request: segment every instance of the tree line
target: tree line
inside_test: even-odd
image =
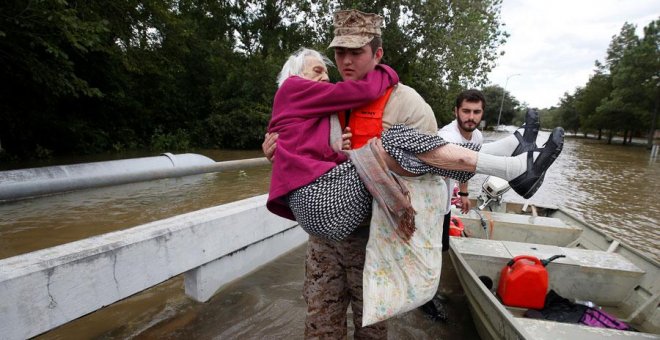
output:
[[[401,81],[416,88],[432,107],[440,122],[448,122],[455,95],[464,88],[484,85],[498,55],[497,49],[507,38],[500,21],[501,0],[444,0],[440,1],[382,0],[149,0],[127,1],[19,0],[0,3],[0,157],[11,158],[45,157],[53,154],[84,153],[150,148],[160,151],[181,150],[197,147],[226,148],[259,148],[265,132],[276,87],[275,77],[288,55],[304,45],[332,55],[327,48],[332,36],[332,11],[351,8],[382,14],[385,22],[383,33],[385,62],[398,70]],[[339,75],[333,69],[331,78],[338,81]]]
[[[595,61],[595,70],[585,85],[577,88],[573,93],[565,93],[558,106],[547,110],[547,114],[553,118],[548,121],[553,125],[561,125],[568,130],[576,133],[581,132],[586,136],[590,133],[595,134],[599,140],[605,133],[609,144],[615,135],[622,135],[624,144],[631,142],[633,136],[646,136],[648,145],[652,145],[654,132],[657,127],[658,108],[660,104],[660,18],[653,21],[643,28],[643,34],[640,38],[636,33],[636,25],[625,23],[618,34],[613,36],[606,53],[605,62]]]

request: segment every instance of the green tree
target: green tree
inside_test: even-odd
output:
[[[234,39],[234,53],[228,65],[216,65],[222,68],[223,75],[217,74],[223,81],[217,84],[211,100],[211,112],[204,121],[208,129],[206,137],[207,144],[218,147],[243,148],[255,148],[260,146],[270,115],[270,105],[276,89],[275,78],[287,56],[302,46],[319,48],[319,41],[308,26],[312,26],[298,16],[302,8],[308,8],[309,4],[289,0],[275,1],[244,0],[235,2],[231,8],[232,13],[230,17]]]
[[[486,121],[487,126],[496,126],[499,120],[501,125],[505,125],[514,124],[514,118],[518,109],[519,111],[520,102],[512,96],[510,92],[506,91],[499,85],[491,85],[483,88],[482,91],[487,103],[484,120]],[[501,117],[500,114],[500,107],[501,109]]]
[[[571,131],[575,133],[579,130],[580,126],[578,111],[576,107],[576,103],[582,95],[584,90],[581,88],[577,88],[574,94],[565,93],[563,98],[560,99],[559,106],[557,110],[558,117],[561,121],[561,125],[568,131]]]
[[[441,122],[449,120],[454,96],[465,87],[483,85],[497,55],[496,49],[507,39],[499,21],[500,0],[476,1],[471,0],[422,2],[410,0],[380,1],[300,0],[245,0],[227,1],[205,0],[151,0],[100,2],[65,0],[31,0],[0,3],[0,75],[3,80],[0,95],[0,141],[10,155],[24,156],[71,152],[84,153],[146,147],[164,151],[168,149],[207,146],[227,148],[258,148],[270,115],[272,98],[276,90],[275,77],[287,55],[303,46],[325,51],[332,35],[332,12],[341,8],[354,8],[383,14],[386,25],[383,34],[386,52],[385,62],[393,66],[405,83],[414,87],[428,100]]]
[[[604,129],[608,131],[608,144],[616,133],[623,131],[623,143],[630,141],[635,133],[649,129],[649,144],[657,121],[657,110],[660,99],[660,42],[658,31],[659,20],[655,20],[644,28],[644,37],[641,39],[636,36],[634,24],[625,23],[618,35],[613,36],[607,51],[605,63],[596,62],[596,70],[584,87],[577,89],[573,95],[566,94],[557,112],[562,124],[578,126],[585,135],[591,130],[597,130],[599,140]],[[580,121],[574,121],[573,116],[577,112]]]
[[[612,73],[612,80],[613,86],[612,97],[623,102],[628,116],[625,122],[624,128],[630,131],[630,138],[635,130],[649,131],[649,138],[654,133],[658,103],[660,99],[660,35],[658,31],[660,19],[651,23],[644,28],[644,37],[627,47]]]
[[[608,143],[616,131],[623,131],[623,144],[632,139],[633,134],[637,131],[649,131],[649,144],[657,121],[657,110],[660,93],[660,40],[658,32],[658,19],[644,28],[644,37],[640,40],[635,34],[635,26],[627,23],[623,26],[619,35],[614,36],[607,53],[607,64],[610,73],[611,89],[607,97],[602,100],[597,110],[597,114],[591,121],[609,129]]]
[[[68,114],[58,115],[58,106],[61,100],[68,97],[77,99],[99,97],[103,94],[99,89],[81,74],[77,62],[92,54],[104,52],[99,43],[108,29],[108,22],[95,18],[84,18],[77,15],[77,11],[65,1],[15,1],[3,2],[0,6],[0,78],[2,82],[0,93],[0,136],[7,151],[16,154],[34,151],[39,145],[48,147],[57,137],[52,131],[64,132],[75,126],[66,126],[65,122],[71,119]],[[66,138],[61,138],[58,142],[66,141]]]
[[[589,80],[583,89],[580,96],[576,98],[575,107],[578,113],[580,128],[586,137],[589,130],[597,130],[599,139],[604,123],[596,112],[598,107],[607,97],[611,91],[611,79],[609,75],[604,72],[602,64],[596,61],[596,69],[595,74],[591,76]]]
[[[563,124],[561,117],[560,108],[553,106],[549,108],[540,109],[539,114],[541,118],[541,127],[543,128],[550,129],[557,126],[562,126]]]
[[[650,100],[652,106],[650,118],[650,124],[647,142],[649,148],[652,146],[654,133],[657,128],[658,114],[660,107],[660,19],[657,19],[644,28],[644,37],[641,42],[639,54],[641,59],[643,60],[641,69],[647,72],[640,77],[642,89]]]
[[[635,33],[635,25],[625,22],[619,34],[614,36],[607,50],[606,62],[613,80],[612,84],[613,88],[608,97],[603,100],[596,111],[598,121],[602,122],[604,128],[608,129],[608,143],[611,143],[614,133],[622,129],[627,132],[635,118],[635,114],[636,108],[626,101],[626,90],[615,84],[614,79],[621,71],[620,64],[626,53],[629,50],[638,44],[638,38]]]

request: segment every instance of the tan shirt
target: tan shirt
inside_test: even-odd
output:
[[[392,125],[399,124],[404,124],[418,129],[424,133],[431,134],[436,134],[438,127],[434,114],[431,108],[417,92],[413,88],[399,83],[392,92],[388,102],[384,109],[383,118],[383,128],[387,131]]]

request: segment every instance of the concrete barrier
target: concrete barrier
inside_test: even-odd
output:
[[[185,214],[147,224],[9,258],[0,261],[0,339],[20,339],[32,337],[146,289],[184,272],[186,292],[199,301],[205,301],[219,288],[305,242],[307,237],[295,222],[280,218],[268,212],[265,207],[266,194],[236,202]]]

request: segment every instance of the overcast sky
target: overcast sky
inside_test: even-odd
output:
[[[507,76],[509,80],[505,89],[521,102],[527,102],[531,107],[546,108],[557,104],[565,92],[573,93],[576,87],[584,86],[593,73],[595,60],[604,61],[606,52],[613,35],[618,34],[625,21],[637,25],[637,34],[641,37],[643,33],[642,29],[660,15],[660,0],[504,0],[501,12],[501,21],[507,25],[503,28],[511,35],[501,49],[506,53],[497,60],[497,65],[489,75],[489,82],[505,87]],[[515,74],[521,75],[508,77]]]

